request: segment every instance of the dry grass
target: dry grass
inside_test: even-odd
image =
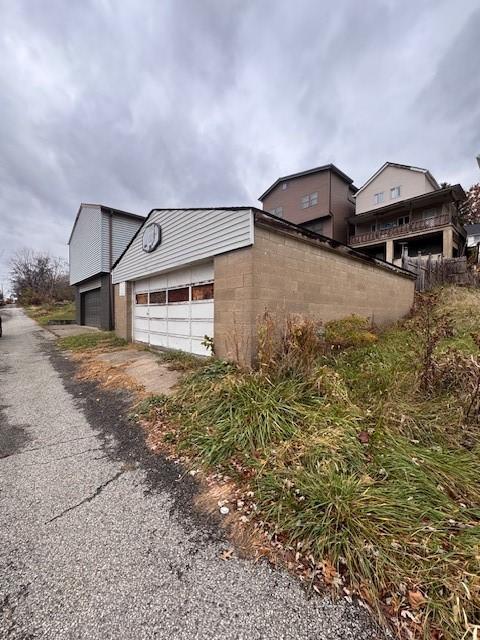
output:
[[[279,348],[267,330],[261,338],[260,372],[210,369],[208,375],[201,368],[187,378],[176,396],[163,402],[160,411],[162,426],[157,447],[166,442],[177,455],[187,456],[191,464],[231,477],[240,491],[252,495],[247,517],[268,539],[268,545],[286,564],[318,590],[325,582],[341,593],[358,593],[399,630],[420,637],[443,637],[449,640],[473,633],[480,620],[480,580],[478,573],[480,550],[480,522],[479,431],[475,423],[468,428],[455,391],[438,388],[435,380],[427,393],[419,387],[425,342],[419,338],[418,316],[379,335],[378,342],[328,355],[316,348],[318,333],[304,323],[288,328],[288,341]],[[480,329],[480,293],[447,287],[434,305],[437,318],[452,317],[453,332],[441,335],[433,346],[432,358],[440,357],[445,350],[454,348],[478,358],[478,348],[469,334]],[[296,347],[306,338],[305,354]]]

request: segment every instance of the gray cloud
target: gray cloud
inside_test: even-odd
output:
[[[256,204],[256,198],[277,176],[333,160],[360,185],[385,159],[427,166],[440,180],[461,181],[466,187],[480,178],[472,157],[480,151],[480,49],[477,45],[480,17],[477,0],[464,0],[460,8],[447,0],[407,3],[394,0],[338,1],[332,5],[310,1],[171,0],[160,3],[155,0],[72,0],[0,1],[0,281],[5,278],[8,256],[24,245],[66,256],[67,238],[80,201],[100,202],[142,214],[156,206]]]

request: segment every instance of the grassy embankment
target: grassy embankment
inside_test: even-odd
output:
[[[37,321],[40,325],[44,326],[51,322],[53,323],[58,322],[71,321],[75,321],[75,306],[74,302],[61,303],[30,306],[24,307],[24,310],[29,317]]]
[[[479,398],[480,292],[452,287],[443,289],[433,302],[423,303],[411,319],[378,335],[378,341],[358,323],[329,324],[321,341],[308,324],[292,323],[282,343],[270,340],[272,327],[264,324],[260,331],[260,367],[251,373],[211,359],[187,375],[175,397],[152,399],[150,420],[163,423],[165,441],[207,469],[225,472],[253,497],[254,507],[246,518],[262,524],[272,541],[295,554],[295,566],[316,585],[319,578],[344,593],[357,593],[399,628],[406,625],[418,636],[450,639],[472,636],[480,622],[480,450]]]

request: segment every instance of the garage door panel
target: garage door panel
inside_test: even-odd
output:
[[[177,303],[179,304],[173,304],[168,306],[168,319],[188,319],[190,316],[190,304],[188,303],[183,304]]]
[[[156,290],[165,289],[167,286],[167,276],[165,275],[163,276],[158,276],[150,278],[149,283],[151,292],[152,291]]]
[[[149,310],[149,314],[150,318],[158,318],[163,319],[167,317],[167,307],[165,306],[150,306]]]
[[[150,323],[150,331],[153,332],[167,333],[167,323],[166,319],[151,318]]]
[[[148,331],[146,332],[135,330],[134,335],[135,340],[143,343],[147,343],[148,345],[149,339],[149,335]]]
[[[134,339],[155,346],[180,350],[201,355],[209,355],[209,350],[201,344],[205,335],[213,337],[214,301],[207,296],[212,294],[212,288],[205,290],[194,289],[192,294],[191,287],[196,284],[212,282],[214,273],[213,262],[181,269],[162,275],[135,282],[135,293],[149,293],[148,298],[141,296],[138,301],[146,304],[138,304],[134,301]],[[161,293],[152,294],[173,289],[170,303],[165,304]],[[202,295],[206,296],[207,300],[201,300]],[[191,301],[192,296],[197,299]],[[189,287],[185,290],[177,291]]]
[[[206,347],[202,344],[202,340],[194,338],[192,338],[191,343],[191,347],[192,351],[191,352],[197,355],[207,356],[211,355],[211,351]]]
[[[194,337],[198,337],[203,339],[206,334],[210,337],[213,337],[212,322],[199,320],[197,321],[192,321],[191,326],[192,327],[191,334]]]
[[[168,334],[171,335],[186,336],[190,336],[190,322],[186,320],[172,320],[168,319]]]
[[[188,285],[191,281],[191,269],[184,269],[176,271],[167,274],[168,287],[174,287],[184,285]]]
[[[101,290],[99,287],[98,289],[90,290],[82,294],[83,316],[83,325],[90,326],[100,327],[101,321],[100,317],[101,313]]]
[[[144,331],[148,332],[149,328],[149,322],[148,318],[145,318],[136,316],[135,319],[135,330]]]
[[[168,337],[166,333],[165,334],[159,333],[151,333],[150,336],[150,343],[152,346],[163,347],[167,348],[168,346]]]
[[[213,320],[214,314],[214,305],[213,300],[209,302],[193,302],[191,306],[191,315],[192,319],[209,319]]]
[[[190,338],[183,338],[178,336],[174,336],[169,333],[168,340],[168,347],[172,349],[180,350],[188,352],[191,352],[191,342]]]
[[[147,319],[148,321],[149,315],[149,311],[148,307],[141,307],[137,305],[136,304],[135,313],[135,318],[142,319]]]

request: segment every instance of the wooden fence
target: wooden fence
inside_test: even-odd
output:
[[[473,265],[467,261],[467,257],[451,258],[434,257],[430,256],[426,257],[408,257],[404,256],[402,260],[402,267],[416,274],[416,290],[421,291],[429,290],[437,286],[449,283],[460,285],[469,286],[480,287],[480,271],[477,265]]]

